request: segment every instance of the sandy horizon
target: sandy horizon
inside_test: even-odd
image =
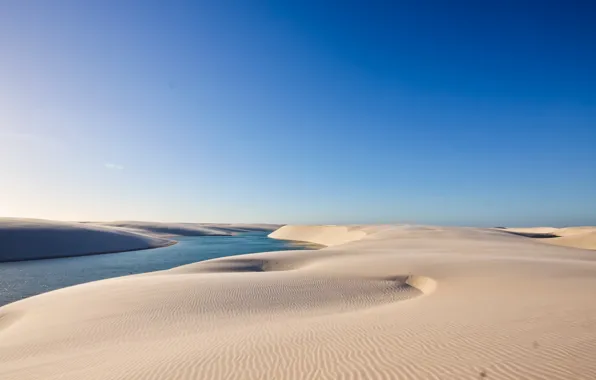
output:
[[[213,259],[164,271],[92,282],[31,297],[0,308],[0,378],[9,380],[38,379],[340,379],[596,379],[596,303],[596,252],[554,244],[579,244],[595,248],[592,226],[552,230],[507,230],[427,226],[385,225],[380,226],[284,226],[269,235],[274,238],[307,241],[328,246],[319,250],[271,252]],[[528,238],[519,234],[551,234],[557,237]]]

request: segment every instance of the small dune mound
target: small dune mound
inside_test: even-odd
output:
[[[323,250],[286,250],[288,251],[271,252],[248,254],[240,256],[232,256],[219,258],[185,265],[170,269],[165,272],[156,272],[156,275],[161,273],[176,274],[240,272],[272,272],[298,270],[314,262],[319,262],[325,259],[329,255]]]
[[[303,226],[290,225],[279,228],[268,236],[275,239],[305,241],[326,246],[334,246],[362,239],[366,236],[366,232],[356,226],[352,227],[348,226],[337,226],[333,225],[323,226]]]
[[[161,273],[163,275],[180,274],[191,275],[218,274],[221,278],[233,283],[231,276],[236,276],[240,279],[249,272],[254,273],[254,285],[259,289],[246,288],[242,292],[232,291],[219,296],[218,303],[225,304],[227,313],[241,314],[246,312],[242,309],[248,307],[250,314],[259,313],[259,309],[269,314],[272,308],[279,311],[286,311],[317,314],[325,310],[332,313],[351,311],[409,299],[433,293],[437,286],[436,281],[426,276],[410,275],[380,276],[365,276],[353,273],[331,275],[324,271],[316,275],[311,275],[312,264],[326,260],[325,255],[317,256],[315,252],[304,259],[304,251],[286,251],[273,254],[258,254],[212,260],[178,267]],[[204,301],[202,311],[212,301]],[[249,307],[245,297],[252,299]],[[218,313],[216,306],[209,312]],[[270,283],[277,283],[274,289],[270,287]]]
[[[405,283],[410,286],[417,289],[426,295],[434,293],[437,287],[437,283],[434,279],[424,276],[410,275],[406,278]]]
[[[80,223],[73,223],[31,219],[0,218],[0,262],[66,257],[136,250],[160,247],[172,244],[172,241],[131,232],[113,229],[106,227]]]
[[[231,273],[236,272],[240,273],[245,272],[262,272],[266,271],[267,260],[253,259],[235,259],[221,260],[215,259],[211,260],[185,265],[174,268],[167,271],[168,274],[181,274],[204,273]]]
[[[505,232],[516,235],[537,239],[541,239],[543,242],[555,245],[586,249],[596,250],[596,227],[586,226],[581,227],[576,227],[554,228],[549,227],[529,228],[509,228],[504,230]]]
[[[401,276],[390,279],[379,278],[316,276],[301,276],[299,272],[281,274],[282,273],[255,273],[254,276],[265,276],[265,278],[254,281],[251,286],[239,291],[235,289],[225,292],[210,293],[218,297],[204,299],[201,304],[201,313],[208,313],[238,317],[244,315],[269,315],[273,313],[309,315],[334,315],[340,313],[350,313],[361,310],[392,303],[404,301],[425,295],[424,291],[407,283],[407,276]]]
[[[296,260],[303,257],[304,251],[287,251],[283,252],[277,252],[269,258],[267,254],[245,255],[241,257],[236,257],[217,259],[181,266],[164,272],[158,272],[155,274],[164,273],[171,274],[226,273],[269,272],[274,272],[294,270],[300,270],[308,265],[325,259],[325,255],[308,259]],[[402,286],[410,287],[415,289],[426,295],[433,293],[438,285],[434,279],[425,276],[413,275],[400,275],[374,279],[376,281],[392,281]],[[252,258],[249,256],[257,256]]]
[[[300,270],[308,265],[318,261],[316,256],[310,259],[296,260],[297,257],[301,257],[304,251],[296,251],[301,255],[297,255],[292,251],[286,251],[284,258],[281,251],[271,258],[263,254],[257,254],[257,258],[249,258],[248,256],[217,259],[186,265],[171,269],[162,273],[175,274],[212,273],[235,273],[258,272],[274,272],[294,270]],[[426,295],[433,293],[438,285],[434,279],[425,276],[411,275],[400,275],[374,279],[380,281],[392,281],[398,284],[416,289]],[[324,255],[318,259],[325,259]]]

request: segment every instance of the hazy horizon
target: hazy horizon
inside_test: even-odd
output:
[[[137,3],[106,1],[0,1],[0,216],[80,221],[140,220],[174,222],[242,222],[322,224],[406,223],[473,226],[596,225],[596,51],[594,47],[596,5],[583,2],[559,2],[557,6],[542,7],[533,2],[406,2],[261,2]]]

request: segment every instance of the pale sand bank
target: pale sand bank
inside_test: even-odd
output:
[[[328,226],[285,226],[280,228],[269,235],[269,237],[277,239],[305,241],[326,246],[338,245],[353,241],[362,239],[366,234],[363,228],[355,226],[338,226],[330,225]]]
[[[159,237],[170,238],[178,236],[229,236],[237,233],[262,231],[267,232],[277,230],[282,225],[270,224],[228,224],[206,223],[168,223],[154,222],[132,221],[116,221],[114,222],[86,222],[95,225],[101,225]]]
[[[519,234],[523,236],[537,238],[540,242],[557,245],[596,250],[596,227],[586,226],[580,227],[553,228],[551,227],[527,228],[508,228],[504,230],[506,231]]]
[[[333,246],[316,251],[282,251],[231,257],[193,264],[166,271],[89,283],[32,297],[0,308],[0,378],[4,380],[47,379],[472,379],[596,379],[596,254],[591,251],[549,245],[498,230],[436,227],[400,226],[300,227],[286,226],[272,235],[287,239],[326,242]]]
[[[127,251],[161,247],[175,243],[173,241],[122,230],[118,230],[101,226],[89,224],[32,219],[0,218],[0,262],[39,259],[76,256],[105,253]]]

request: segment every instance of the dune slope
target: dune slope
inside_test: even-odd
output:
[[[169,223],[153,222],[131,221],[117,221],[115,222],[86,222],[90,224],[111,227],[128,231],[166,238],[180,236],[227,236],[242,232],[269,231],[273,231],[280,227],[280,225],[268,224],[225,224],[203,223]]]
[[[327,226],[295,226],[289,225],[280,228],[270,234],[269,237],[277,239],[304,241],[327,246],[336,245],[362,239],[366,234],[362,227],[354,226],[335,226],[331,225]]]
[[[586,249],[596,250],[596,227],[585,226],[581,227],[554,228],[549,227],[531,228],[507,228],[504,231],[532,238],[535,238],[541,242],[551,244]]]
[[[0,262],[50,258],[76,256],[152,248],[168,245],[174,243],[172,241],[126,231],[117,230],[105,227],[87,224],[52,221],[35,219],[0,218]]]
[[[341,228],[288,226],[273,235],[295,240],[310,239],[331,245],[321,250],[272,252],[223,258],[179,267],[168,271],[111,279],[58,290],[0,307],[0,376],[3,380],[46,379],[424,379],[596,379],[596,305],[596,255],[590,251],[546,245],[524,237],[495,230],[407,226],[374,226]],[[354,232],[361,231],[359,240],[352,239]]]

